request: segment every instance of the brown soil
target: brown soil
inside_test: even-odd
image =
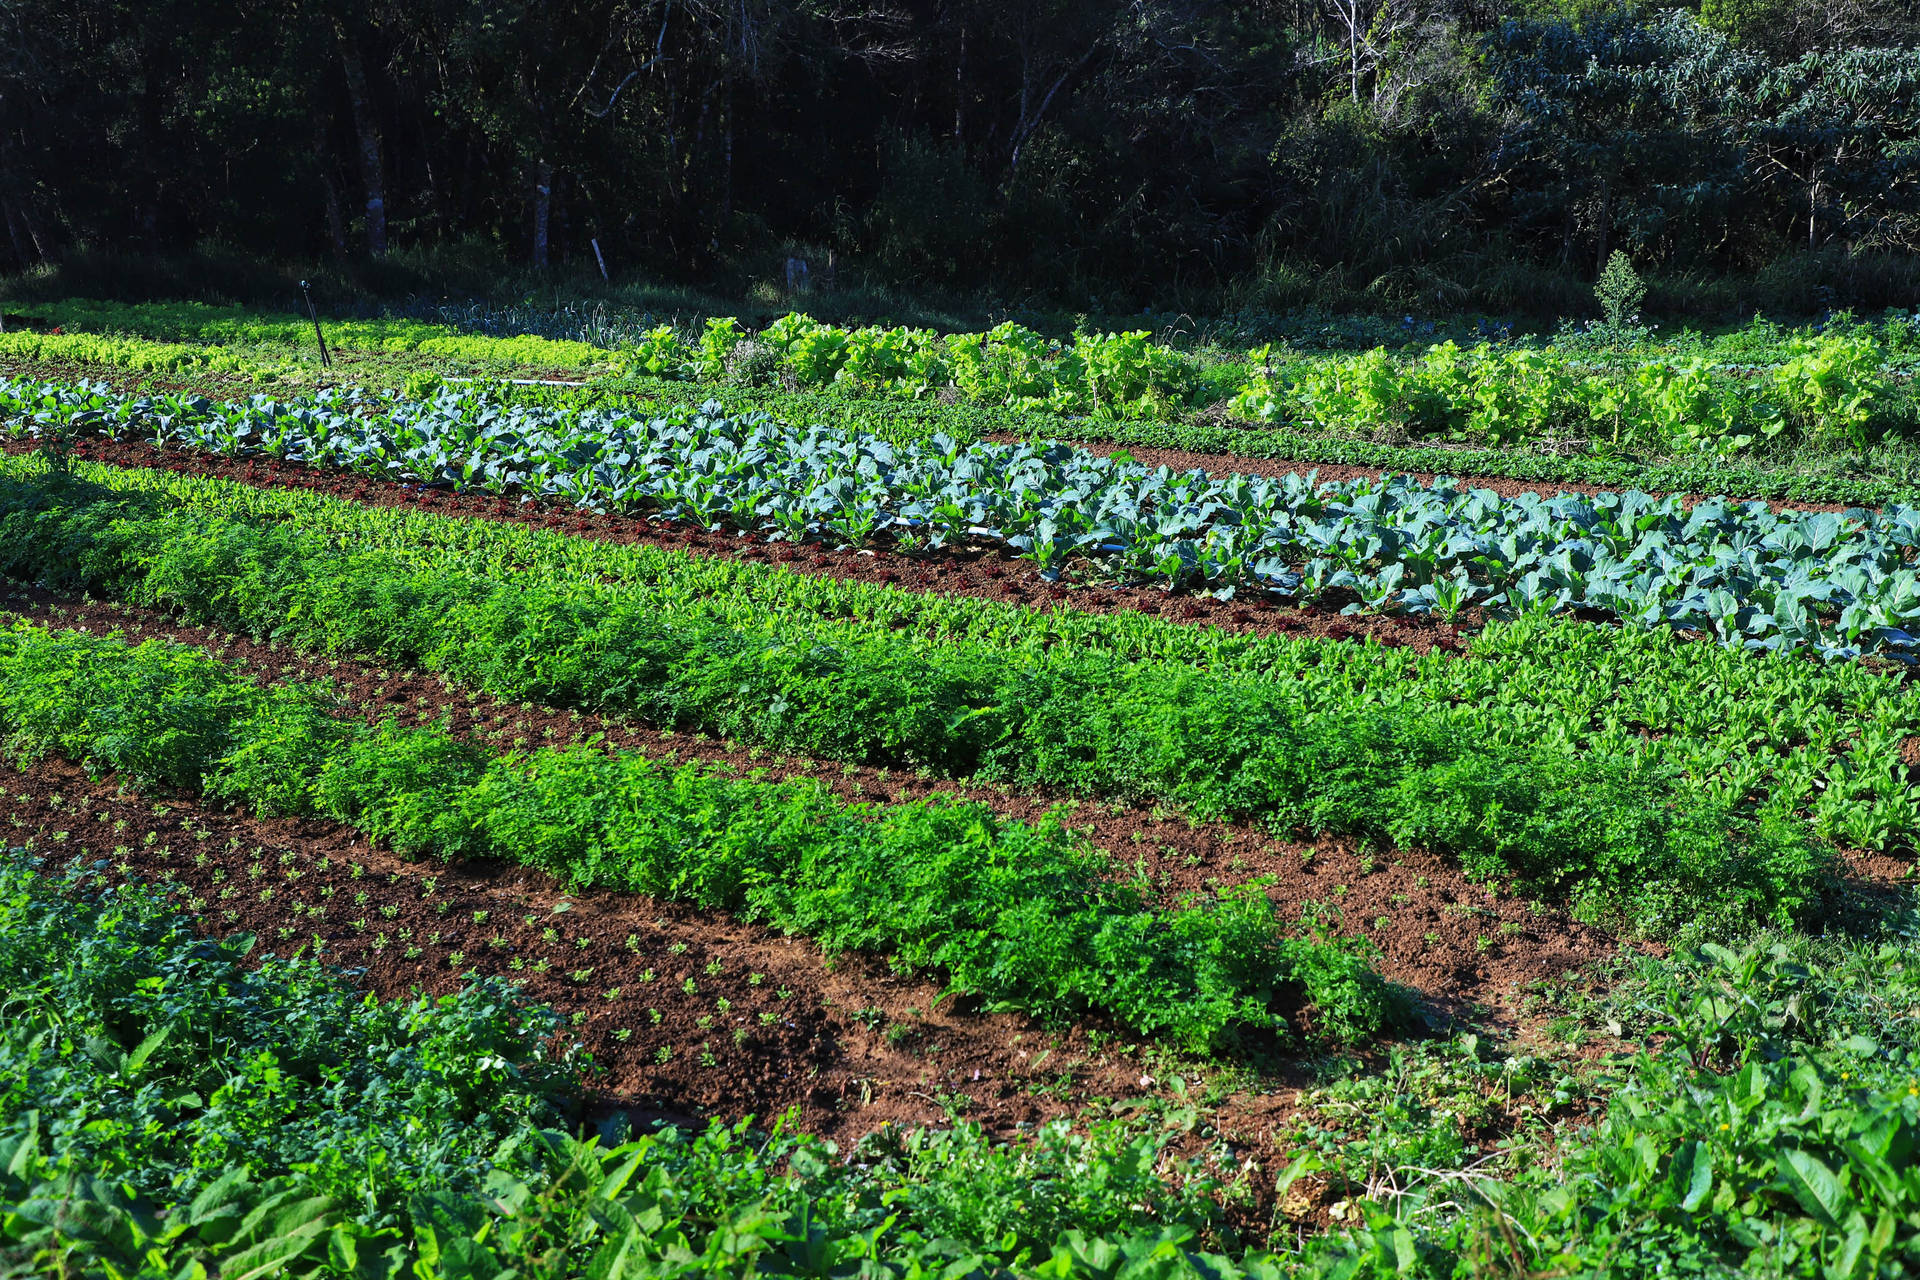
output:
[[[1271,876],[1268,895],[1284,917],[1335,934],[1364,937],[1380,950],[1380,971],[1421,993],[1432,1017],[1510,1024],[1513,994],[1529,982],[1555,978],[1615,952],[1616,940],[1546,904],[1523,901],[1495,886],[1470,884],[1445,858],[1419,850],[1364,851],[1355,840],[1328,837],[1305,843],[1279,839],[1258,824],[1193,822],[1158,809],[1084,801],[1060,793],[970,785],[954,780],[772,754],[698,734],[675,733],[625,720],[504,701],[453,686],[433,674],[391,669],[370,661],[311,657],[268,642],[183,624],[155,610],[15,588],[4,607],[45,624],[103,634],[119,630],[133,640],[160,636],[206,649],[264,682],[296,680],[328,684],[368,724],[392,716],[404,724],[440,724],[504,750],[573,743],[598,735],[609,746],[776,778],[812,777],[847,801],[916,799],[938,791],[981,802],[1008,819],[1033,822],[1053,812],[1128,867],[1138,867],[1167,900]]]
[[[641,543],[778,565],[795,572],[951,596],[970,596],[1042,609],[1057,608],[1096,614],[1141,613],[1248,634],[1290,634],[1344,640],[1365,639],[1419,653],[1464,651],[1466,637],[1480,618],[1480,610],[1466,610],[1457,626],[1432,618],[1340,613],[1335,610],[1252,596],[1225,602],[1203,596],[1176,596],[1157,588],[1047,582],[1032,564],[995,545],[907,554],[882,543],[864,551],[830,551],[816,544],[794,546],[622,514],[599,515],[551,504],[522,502],[485,494],[452,492],[292,464],[156,449],[146,443],[92,441],[75,450],[76,457],[128,467],[142,467],[228,479],[261,488],[298,487],[373,506],[421,508],[452,515],[528,525],[615,544]],[[24,442],[6,443],[9,452],[27,452]]]

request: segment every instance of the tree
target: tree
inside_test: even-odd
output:
[[[1766,62],[1678,10],[1646,21],[1631,12],[1615,10],[1584,21],[1506,22],[1488,41],[1492,102],[1509,117],[1498,147],[1505,170],[1523,175],[1535,193],[1565,192],[1559,212],[1564,219],[1563,256],[1585,232],[1598,274],[1614,247],[1616,225],[1623,219],[1663,213],[1671,200],[1699,215],[1703,194],[1724,203],[1740,182],[1741,158],[1729,107],[1752,94],[1767,70]]]

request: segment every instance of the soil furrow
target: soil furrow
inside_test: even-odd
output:
[[[1571,920],[1557,905],[1525,901],[1489,885],[1471,884],[1446,858],[1417,849],[1378,850],[1352,839],[1328,837],[1304,843],[1279,839],[1254,823],[1191,822],[1175,813],[1034,790],[975,785],[929,775],[793,757],[623,719],[502,700],[448,683],[442,677],[354,658],[316,657],[250,638],[184,624],[158,610],[68,597],[15,586],[4,604],[21,615],[49,625],[142,638],[159,636],[199,647],[243,668],[259,681],[296,680],[329,684],[357,716],[372,724],[391,715],[404,724],[441,724],[502,751],[568,744],[598,736],[606,745],[777,778],[814,777],[844,801],[914,799],[938,791],[982,802],[1006,818],[1032,822],[1053,812],[1124,866],[1141,872],[1166,901],[1260,879],[1282,918],[1332,934],[1364,937],[1378,949],[1381,973],[1422,993],[1432,1016],[1513,1026],[1521,989],[1531,982],[1555,979],[1615,953],[1620,944],[1609,933]]]

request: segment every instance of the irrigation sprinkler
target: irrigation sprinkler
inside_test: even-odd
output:
[[[315,333],[323,368],[331,369],[332,363],[324,338],[316,309],[310,295],[308,281],[302,279],[299,283]]]

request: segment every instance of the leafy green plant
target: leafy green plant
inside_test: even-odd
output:
[[[1284,937],[1264,896],[1246,893],[1155,910],[1144,885],[1117,880],[1110,860],[1056,823],[999,823],[983,805],[940,801],[844,806],[815,782],[778,784],[713,776],[700,767],[663,767],[644,756],[577,746],[491,760],[439,729],[314,724],[311,693],[286,687],[262,690],[195,650],[19,627],[0,635],[0,722],[18,751],[57,749],[116,769],[146,759],[116,728],[131,710],[166,724],[193,716],[205,730],[171,757],[195,784],[263,807],[287,801],[357,827],[411,855],[504,857],[526,862],[579,885],[607,886],[744,914],[814,938],[830,953],[860,949],[894,954],[909,966],[944,973],[953,992],[1056,1019],[1094,1009],[1195,1051],[1219,1050],[1244,1033],[1286,1031],[1285,1012],[1309,1002],[1322,1033],[1345,1040],[1371,1037],[1400,1015],[1396,997],[1350,949]],[[312,792],[295,794],[257,767],[318,727],[302,753]],[[248,751],[256,732],[272,741],[268,753]]]
[[[1828,334],[1815,338],[1797,337],[1788,345],[1789,357],[1773,374],[1773,386],[1782,399],[1782,412],[1815,439],[1840,441],[1863,451],[1879,404],[1891,387],[1881,370],[1884,353],[1872,337],[1857,332]]]
[[[1630,257],[1622,250],[1613,250],[1593,287],[1595,298],[1601,309],[1608,332],[1623,334],[1638,325],[1640,308],[1646,294],[1646,286],[1632,266]]]

